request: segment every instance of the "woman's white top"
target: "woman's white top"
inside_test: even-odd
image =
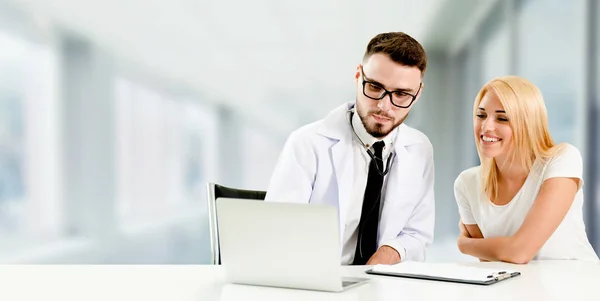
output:
[[[547,179],[556,177],[575,178],[580,179],[580,184],[573,203],[567,214],[559,226],[534,258],[538,260],[559,259],[565,259],[595,261],[599,260],[587,237],[583,217],[583,167],[581,154],[578,149],[568,143],[562,152],[557,156],[549,160],[536,160],[524,184],[511,201],[505,205],[494,205],[480,187],[480,165],[463,171],[454,182],[454,191],[462,222],[466,224],[477,224],[485,238],[514,235],[520,227],[537,196],[542,183]]]

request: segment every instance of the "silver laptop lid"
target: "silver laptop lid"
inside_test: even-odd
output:
[[[338,221],[337,208],[328,205],[277,203],[243,199],[220,198],[216,201],[218,228],[222,263],[225,267],[229,281],[233,283],[336,291],[342,289]]]

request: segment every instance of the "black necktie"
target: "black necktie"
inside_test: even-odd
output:
[[[383,171],[383,165],[382,150],[385,144],[382,140],[373,144],[374,152],[376,160],[371,160],[369,167],[368,177],[363,200],[362,209],[358,230],[358,238],[353,265],[365,265],[370,258],[375,253],[377,246],[377,241],[380,206],[381,191],[384,177],[380,175],[375,164],[379,167],[379,170]]]

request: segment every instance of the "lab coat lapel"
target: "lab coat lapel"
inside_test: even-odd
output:
[[[414,182],[416,179],[411,178],[411,171],[418,167],[414,166],[418,160],[415,160],[414,155],[407,150],[408,146],[420,140],[409,131],[406,131],[405,125],[399,125],[398,132],[394,144],[394,150],[396,154],[388,176],[382,213],[380,223],[380,237],[392,237],[397,234],[392,227],[387,227],[390,223],[393,224],[395,220],[405,220],[400,218],[396,215],[412,212],[412,207],[416,204],[405,201],[417,199],[413,194],[418,193],[418,184]]]
[[[337,183],[338,195],[338,200],[340,225],[340,229],[344,229],[346,219],[350,207],[353,177],[354,173],[354,162],[351,141],[345,140],[340,140],[337,144],[332,147],[332,155]]]
[[[336,141],[331,148],[331,154],[337,185],[338,200],[337,204],[339,212],[340,236],[340,240],[343,236],[343,231],[350,206],[352,189],[352,185],[354,173],[354,162],[352,148],[352,137],[350,133],[350,126],[348,120],[349,116],[348,111],[351,107],[353,103],[347,103],[334,110],[324,121],[323,126],[319,129],[319,133]]]

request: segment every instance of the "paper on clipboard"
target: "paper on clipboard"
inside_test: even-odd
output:
[[[483,284],[489,284],[520,275],[520,272],[514,270],[496,269],[467,266],[454,263],[433,263],[408,261],[392,265],[376,265],[368,272],[374,274],[396,276],[436,280],[461,282]]]

